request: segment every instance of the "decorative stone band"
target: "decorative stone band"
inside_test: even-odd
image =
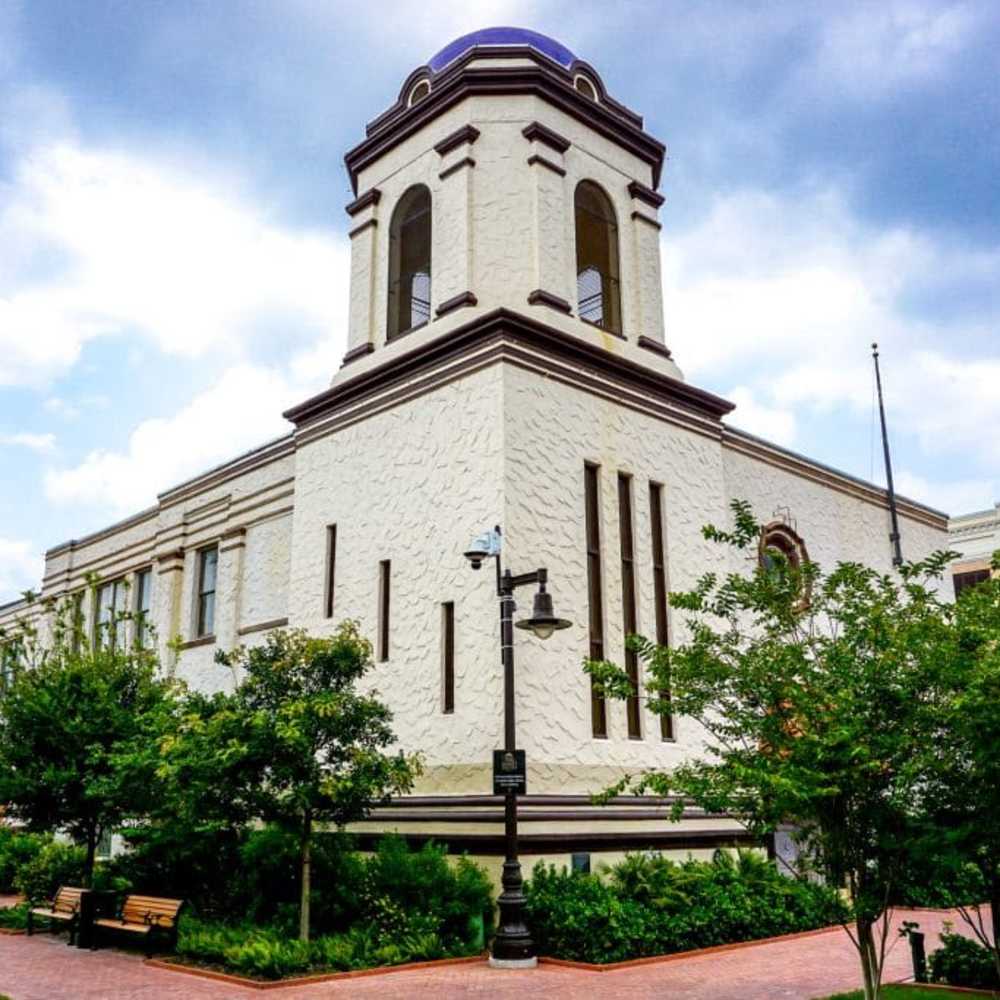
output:
[[[570,148],[571,142],[541,123],[536,121],[531,123],[522,130],[524,137],[530,141],[547,146],[561,154]]]
[[[377,188],[372,188],[344,207],[347,214],[353,217],[369,206],[374,206],[379,203],[381,196],[381,191]]]
[[[366,342],[346,352],[342,360],[342,365],[346,365],[368,354],[372,353],[375,349],[374,344],[370,342]]]
[[[477,298],[472,291],[466,291],[452,297],[438,305],[435,311],[438,317],[443,316],[457,309],[465,307],[476,306],[478,302]]]
[[[534,154],[528,157],[527,162],[530,165],[539,165],[546,168],[562,177],[566,176],[566,170],[540,154]]]
[[[668,348],[661,342],[644,335],[640,335],[637,340],[638,346],[669,359],[672,359],[672,354]]]
[[[242,636],[283,627],[287,626],[289,621],[288,617],[283,617],[255,624],[242,626],[237,629],[237,635]]]
[[[572,310],[570,303],[561,297],[541,289],[536,289],[527,295],[527,301],[529,305],[543,305],[556,310],[567,314],[571,314]]]
[[[632,198],[658,209],[665,201],[664,197],[652,189],[633,179],[628,185],[627,188],[629,194]]]

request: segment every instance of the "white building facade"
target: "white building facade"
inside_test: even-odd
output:
[[[352,253],[348,351],[328,390],[288,411],[289,434],[162,494],[154,508],[47,553],[43,597],[81,595],[91,628],[113,600],[144,602],[159,637],[164,668],[205,690],[233,683],[213,655],[285,625],[328,635],[342,619],[358,619],[377,649],[373,683],[392,708],[400,746],[423,754],[426,770],[416,791],[356,827],[365,840],[393,828],[416,842],[430,837],[498,864],[503,852],[502,804],[491,795],[492,751],[502,745],[502,679],[492,574],[471,572],[461,553],[482,530],[502,524],[505,562],[516,574],[546,566],[557,612],[575,624],[544,642],[517,634],[517,739],[528,755],[528,785],[521,811],[521,848],[527,862],[588,851],[609,858],[633,848],[694,851],[744,842],[737,823],[691,812],[678,825],[666,822],[664,801],[632,798],[599,810],[588,797],[628,771],[674,765],[703,748],[696,725],[680,717],[667,726],[642,707],[595,700],[581,662],[593,652],[623,662],[625,637],[631,630],[669,642],[683,637],[683,622],[667,607],[665,592],[692,586],[705,571],[739,568],[701,535],[703,524],[728,524],[732,499],[748,500],[761,521],[825,566],[847,558],[890,570],[889,516],[885,491],[725,425],[731,404],[685,382],[665,338],[660,271],[662,145],[644,131],[641,117],[611,99],[596,71],[553,40],[527,32],[484,32],[458,39],[407,79],[394,106],[374,120],[346,160],[357,197],[350,205]],[[901,526],[909,559],[948,546],[946,517],[900,498]],[[133,585],[88,593],[86,574]],[[0,626],[32,612],[14,604],[0,610]]]
[[[992,567],[994,555],[1000,552],[1000,502],[991,509],[954,517],[949,524],[949,548],[961,555],[951,566],[952,580],[956,597],[964,589],[990,578],[993,572]]]

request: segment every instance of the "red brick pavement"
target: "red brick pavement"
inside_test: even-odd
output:
[[[487,997],[498,1000],[533,1000],[537,998],[579,998],[609,1000],[660,998],[695,1000],[807,1000],[856,987],[860,980],[855,952],[844,932],[837,930],[824,934],[611,972],[598,973],[543,965],[531,972],[492,971],[485,962],[348,980],[270,992],[262,992],[145,966],[138,955],[111,950],[91,952],[66,947],[65,936],[0,937],[0,993],[6,992],[15,1000],[234,1000],[269,997],[279,1000],[341,1000],[370,997],[382,1000],[410,1000],[416,998]],[[928,951],[934,949],[943,920],[953,919],[958,930],[962,922],[943,913],[898,913],[896,920],[915,919],[927,934]],[[885,980],[905,979],[910,973],[908,945],[894,937]]]

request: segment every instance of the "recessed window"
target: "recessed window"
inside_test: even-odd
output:
[[[619,273],[619,252],[618,229],[611,201],[598,185],[590,181],[583,181],[577,186],[575,200],[577,293],[579,317],[620,336],[622,330]]]
[[[378,627],[378,658],[380,662],[388,661],[390,646],[390,619],[391,561],[384,560],[379,563],[379,604]]]
[[[989,569],[983,569],[971,571],[955,573],[953,576],[953,582],[955,597],[957,598],[964,590],[987,581],[992,577]]]
[[[663,516],[663,485],[651,481],[649,488],[655,613],[656,641],[659,646],[668,646],[669,634]],[[674,740],[675,736],[672,714],[663,712],[660,716],[661,738],[666,741]],[[659,700],[669,703],[671,697],[669,687],[658,692]]]
[[[326,561],[324,607],[325,618],[333,618],[335,601],[335,582],[337,525],[329,525],[326,531]]]
[[[85,591],[79,591],[70,597],[70,648],[73,653],[79,653],[85,640],[85,612],[84,607]]]
[[[621,565],[623,628],[625,640],[638,633],[632,503],[632,481],[629,475],[618,473],[619,528]],[[639,691],[639,666],[637,653],[626,644],[625,652],[625,668],[630,682],[631,690],[626,702],[628,737],[632,739],[641,739],[641,711]]]
[[[428,96],[430,92],[430,83],[426,80],[421,80],[411,89],[408,103],[411,107]]]
[[[409,189],[401,198],[393,213],[390,228],[388,306],[387,339],[392,338],[427,323],[430,317],[431,283],[431,197],[429,189],[422,184]]]
[[[574,85],[575,89],[590,100],[597,101],[597,95],[595,87],[586,77],[579,75],[575,78]]]
[[[808,561],[808,554],[803,540],[789,524],[783,521],[775,521],[762,529],[758,553],[759,566],[766,572],[779,572],[782,566],[786,566],[795,573],[800,573]],[[810,598],[809,589],[805,581],[800,581],[800,606],[803,610],[808,606]]]
[[[150,625],[152,578],[152,570],[148,568],[137,572],[135,580],[135,642],[140,648],[145,647],[149,637]]]
[[[602,579],[599,486],[599,467],[587,463],[585,467],[585,521],[589,626],[589,659],[598,661],[604,659],[604,623]],[[597,691],[595,681],[591,677],[591,696],[592,736],[605,739],[608,735],[606,701]]]
[[[442,709],[445,714],[450,714],[454,712],[455,704],[455,611],[453,602],[444,602],[442,606],[442,656],[443,678],[443,702]]]
[[[202,549],[198,554],[198,581],[196,635],[199,638],[214,635],[218,557],[218,547]]]
[[[122,616],[126,610],[126,585],[123,579],[102,583],[97,589],[97,605],[94,626],[94,648],[123,648],[126,640],[125,631],[125,622]]]

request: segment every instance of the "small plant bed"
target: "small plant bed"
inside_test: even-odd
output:
[[[655,957],[822,929],[840,923],[845,915],[842,902],[834,892],[822,885],[783,877],[763,856],[718,852],[711,862],[692,861],[677,863],[664,858],[633,855],[599,875],[574,873],[539,864],[527,886],[529,922],[540,953],[558,959],[602,965]]]
[[[934,986],[908,985],[889,985],[883,987],[881,993],[883,1000],[969,1000],[973,994],[966,990],[945,988]],[[864,1000],[864,995],[862,991],[855,991],[829,997],[825,1000]],[[984,992],[982,996],[991,996],[990,992]]]
[[[0,908],[0,933],[7,934],[13,933],[18,934],[25,932],[27,924],[28,903],[21,903],[12,907]]]

